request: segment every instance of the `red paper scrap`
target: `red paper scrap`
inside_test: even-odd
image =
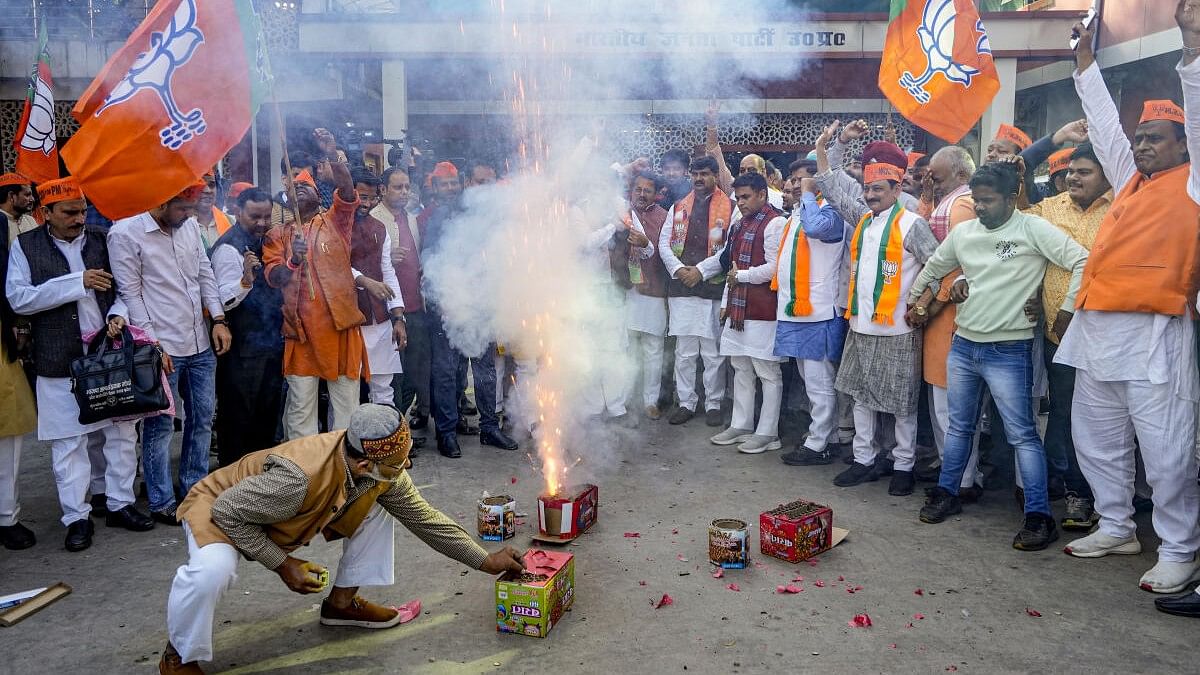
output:
[[[724,572],[723,568],[718,568],[713,572],[712,577],[716,579],[720,579],[724,577]]]
[[[725,586],[728,590],[736,592],[740,592],[740,587],[735,583],[730,583]]]
[[[945,670],[949,672],[955,672],[958,670],[957,666],[953,665],[949,665],[951,666],[947,666]]]
[[[625,538],[640,538],[640,533],[638,532],[625,532],[624,535]]]
[[[510,476],[510,483],[513,484],[517,484],[518,480],[516,476],[512,476],[511,478]]]
[[[889,646],[890,649],[897,649],[898,646],[897,643],[891,643]]]
[[[1032,617],[1040,617],[1043,615],[1039,611],[1029,608],[1025,608],[1025,612]]]
[[[850,627],[861,628],[869,627],[873,625],[869,615],[864,613],[862,614],[856,614],[848,624]]]
[[[644,581],[639,581],[639,586],[646,586],[647,584],[647,582],[643,580]]]
[[[802,582],[804,581],[804,577],[802,576],[797,575],[791,580],[794,582]]]
[[[668,594],[664,593],[659,601],[655,604],[653,600],[651,600],[651,604],[653,604],[655,609],[657,609],[669,605],[673,604],[673,598]]]
[[[776,592],[782,594],[794,594],[799,593],[803,591],[803,589],[791,584],[781,585],[776,587]]]
[[[677,560],[683,562],[687,562],[689,558],[687,558],[681,554],[677,554]]]
[[[852,592],[855,592],[863,590],[863,586],[859,585],[855,585],[857,586],[854,586]]]
[[[821,588],[825,587],[825,582],[822,580],[816,580],[814,583],[815,586]]]
[[[679,532],[680,531],[676,528],[672,529],[672,535],[677,535]]]
[[[841,575],[839,575],[837,579],[839,582],[843,582],[845,581],[845,577]]]
[[[919,613],[913,615],[914,620],[922,620],[926,617],[923,614]]]
[[[906,627],[907,628],[914,628],[914,624],[910,622],[909,622]]]
[[[917,588],[914,592],[915,595],[919,596],[923,596],[925,594],[924,593],[923,589],[919,588]]]

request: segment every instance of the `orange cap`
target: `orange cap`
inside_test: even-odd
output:
[[[441,178],[450,177],[457,177],[459,174],[456,166],[452,162],[444,161],[436,164],[432,173],[433,177]]]
[[[1,175],[0,176],[0,187],[19,185],[30,185],[32,181],[17,173],[6,173]]]
[[[926,156],[924,153],[912,152],[908,152],[907,155],[908,163],[908,167],[912,168],[917,161],[922,158]]]
[[[194,201],[198,200],[202,192],[208,185],[202,180],[197,180],[187,186],[177,195],[176,199],[181,199],[185,201]]]
[[[886,162],[874,162],[863,166],[863,183],[868,184],[883,180],[890,180],[898,183],[902,181],[904,173],[902,169]]]
[[[234,182],[230,187],[227,193],[227,197],[230,199],[236,199],[240,194],[246,190],[254,187],[253,183],[242,181]]]
[[[306,169],[304,169],[293,179],[293,183],[306,183],[311,186],[315,190],[316,188],[316,184],[310,172]]]
[[[1056,173],[1067,170],[1071,155],[1074,151],[1074,148],[1065,148],[1050,155],[1048,159],[1049,169],[1049,173],[1052,177]]]
[[[1011,125],[1005,124],[1001,124],[993,140],[1003,140],[1011,142],[1018,146],[1019,150],[1023,150],[1032,145],[1032,141],[1029,136],[1019,129]]]
[[[1181,124],[1185,123],[1184,113],[1182,109],[1172,101],[1168,100],[1149,100],[1144,103],[1143,112],[1139,124],[1151,121],[1165,120]]]
[[[84,199],[83,192],[73,177],[66,177],[42,183],[38,185],[37,191],[40,202],[44,206],[63,201]]]

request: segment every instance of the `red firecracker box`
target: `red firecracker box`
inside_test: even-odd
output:
[[[804,500],[797,500],[760,514],[760,553],[794,563],[802,561],[828,550],[833,547],[833,511],[828,507]]]
[[[598,489],[596,485],[587,484],[567,488],[562,495],[543,495],[538,497],[538,518],[539,532],[542,537],[553,539],[568,540],[576,538],[596,521],[598,513]]]

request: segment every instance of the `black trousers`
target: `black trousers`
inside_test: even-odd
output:
[[[219,357],[216,372],[218,455],[221,467],[232,464],[248,453],[276,446],[276,431],[282,415],[283,382],[281,352],[264,356],[235,356],[231,352]]]
[[[395,404],[402,411],[406,410],[415,400],[416,404],[414,412],[418,417],[427,417],[431,413],[430,394],[430,378],[432,359],[429,318],[424,310],[405,313],[408,344],[401,354],[403,373],[399,378],[402,382],[396,390]]]

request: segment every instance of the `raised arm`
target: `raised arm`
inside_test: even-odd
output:
[[[1080,38],[1076,51],[1077,69],[1073,75],[1077,93],[1080,99],[1087,120],[1089,136],[1098,159],[1115,193],[1119,193],[1124,186],[1137,172],[1130,143],[1121,126],[1118,110],[1104,82],[1092,50],[1093,31],[1083,27],[1081,23],[1074,27]]]
[[[706,140],[705,149],[707,154],[715,159],[718,165],[717,188],[727,194],[731,192],[734,178],[724,159],[723,153],[719,144],[717,122],[720,105],[714,98],[710,102],[705,114],[706,126]]]
[[[835,168],[831,165],[827,149],[829,141],[838,131],[841,122],[835,120],[823,132],[816,141],[817,168],[818,172],[815,177],[817,187],[829,204],[833,206],[846,222],[856,223],[870,210],[863,199],[861,185],[847,174],[839,167]]]

